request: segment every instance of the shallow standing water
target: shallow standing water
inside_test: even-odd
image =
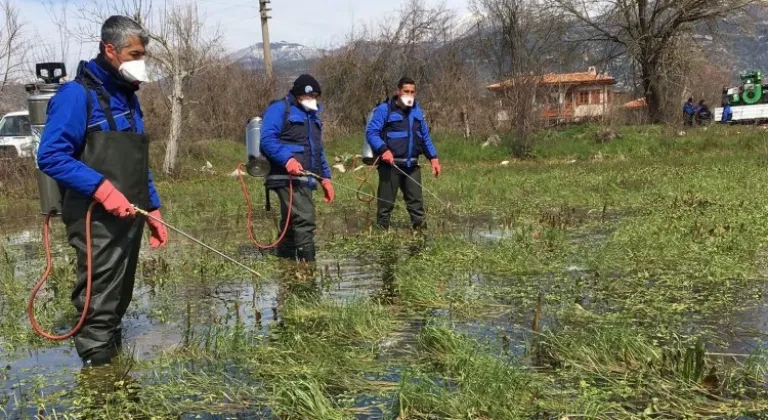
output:
[[[143,279],[135,291],[134,300],[124,321],[124,341],[138,360],[152,359],[163,352],[184,347],[194,340],[204,340],[209,328],[240,323],[260,334],[267,334],[269,326],[280,319],[281,300],[293,292],[280,281],[268,281],[256,284],[247,276],[236,274],[223,281],[200,281],[174,287],[170,296],[164,287]],[[29,390],[48,395],[75,387],[75,376],[81,365],[70,341],[49,348],[9,350],[0,346],[0,368],[5,368],[0,378],[0,408],[10,416],[35,415],[34,410],[24,407],[34,406],[34,397]],[[300,282],[300,290],[338,301],[344,301],[369,296],[393,295],[393,280],[386,267],[357,259],[338,259],[322,251],[318,257],[317,276]],[[495,313],[456,316],[451,308],[434,310],[430,317],[451,324],[455,329],[479,340],[495,343],[497,353],[518,357],[527,354],[536,306],[512,307],[502,300],[497,303],[503,308]],[[44,270],[39,232],[32,229],[15,232],[2,238],[3,248],[14,262],[13,273],[20,278],[30,278],[30,284]],[[732,333],[732,346],[720,351],[741,352],[762,347],[761,338],[768,322],[768,311],[753,308],[729,317],[711,321]],[[384,359],[406,359],[412,355],[416,337],[426,322],[422,319],[404,319],[405,327],[393,338],[383,343],[380,357]],[[211,237],[237,242],[237,256],[245,260],[261,258],[259,252],[242,238],[241,231],[218,229]],[[513,233],[506,227],[492,227],[488,229],[469,230],[466,235],[469,241],[481,243],[508,239]],[[198,247],[179,238],[159,255],[199,255],[203,253]],[[54,238],[54,264],[65,264],[72,252],[60,236]],[[538,328],[545,328],[554,323],[554,309],[544,304],[539,307]],[[156,269],[156,253],[143,248],[142,261],[145,270]],[[396,369],[374,379],[395,384],[400,380],[400,373]],[[575,241],[605,241],[608,234],[602,231],[594,235],[579,235]],[[567,271],[575,278],[589,274],[575,262]],[[384,418],[379,407],[360,414],[358,418]],[[356,405],[364,407],[383,402],[360,395]],[[483,274],[470,274],[470,281],[480,288],[486,287]],[[598,306],[590,307],[590,297],[586,295],[580,304],[588,309],[600,311]],[[268,413],[260,412],[237,418],[269,418]],[[541,287],[545,291],[550,280],[542,276]],[[504,280],[495,279],[493,284],[504,286]],[[200,413],[201,418],[223,418]],[[20,322],[28,322],[21,313]]]

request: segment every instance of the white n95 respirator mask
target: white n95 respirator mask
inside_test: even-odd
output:
[[[124,62],[120,65],[119,70],[120,74],[128,81],[133,83],[137,83],[146,82],[149,80],[145,60],[133,60]]]

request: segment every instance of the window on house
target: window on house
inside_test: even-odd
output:
[[[591,92],[591,99],[590,103],[593,104],[599,104],[601,103],[600,92],[601,94],[600,90],[595,90]]]
[[[587,91],[579,91],[578,96],[577,103],[580,105],[585,105],[589,103],[589,92]]]

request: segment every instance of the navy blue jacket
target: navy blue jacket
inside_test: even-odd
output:
[[[413,166],[411,160],[415,161],[423,153],[429,160],[437,158],[437,152],[429,134],[429,130],[422,109],[417,101],[412,108],[405,110],[401,109],[396,103],[397,97],[393,97],[388,101],[378,105],[375,109],[371,119],[366,129],[366,139],[371,147],[377,154],[382,154],[385,150],[390,150],[396,159],[408,159],[407,167]]]
[[[78,82],[72,81],[62,85],[57,93],[50,99],[47,110],[47,119],[38,150],[37,161],[39,169],[65,188],[70,189],[85,197],[91,197],[105,177],[79,160],[85,144],[87,128],[96,128],[102,131],[109,131],[109,127],[95,91],[88,89],[91,96],[91,116],[86,122],[87,108],[86,90]],[[119,89],[109,72],[98,65],[94,59],[85,66],[102,84],[109,94],[111,108],[117,129],[121,131],[131,130],[139,135],[144,133],[143,115],[136,94],[132,93],[135,106],[133,110],[133,125],[129,120],[129,103],[125,93]],[[150,210],[158,209],[162,206],[150,172],[149,183]]]
[[[288,175],[285,166],[289,159],[294,158],[301,164],[303,168],[326,179],[331,179],[331,172],[326,159],[322,139],[322,123],[317,112],[306,111],[296,100],[293,95],[289,94],[282,100],[276,101],[268,106],[264,113],[260,137],[260,149],[262,153],[270,162],[271,166],[270,175]],[[286,113],[286,99],[290,105],[288,117],[285,121]],[[310,187],[315,187],[314,183],[310,183]]]

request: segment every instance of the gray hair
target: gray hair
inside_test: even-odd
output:
[[[132,19],[125,16],[116,15],[108,18],[101,27],[101,42],[99,48],[100,52],[104,54],[105,44],[111,44],[118,50],[129,45],[130,38],[136,36],[145,47],[149,42],[149,34],[142,26]]]

